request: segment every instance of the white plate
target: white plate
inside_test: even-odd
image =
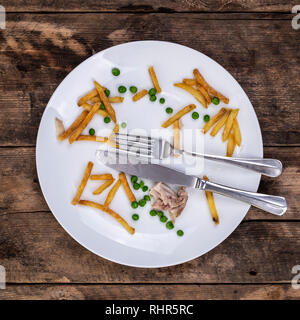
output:
[[[189,200],[183,214],[179,217],[174,230],[168,230],[157,218],[149,215],[150,205],[134,210],[130,206],[123,189],[119,189],[116,197],[111,204],[111,208],[122,215],[136,230],[135,234],[131,235],[108,215],[90,207],[74,206],[70,204],[88,161],[95,162],[93,173],[101,173],[112,172],[116,177],[116,172],[96,162],[95,155],[98,144],[94,142],[79,142],[69,145],[68,141],[60,142],[56,140],[54,117],[62,119],[67,128],[81,111],[77,104],[78,98],[93,88],[94,78],[110,89],[112,96],[118,95],[117,87],[122,84],[128,87],[133,84],[141,88],[152,88],[147,69],[150,64],[154,66],[163,91],[161,95],[167,99],[163,106],[157,100],[154,104],[146,97],[133,104],[131,100],[132,95],[128,90],[125,95],[125,102],[115,106],[118,122],[126,121],[129,129],[138,127],[147,129],[159,128],[163,120],[169,118],[164,109],[169,105],[176,110],[190,103],[196,103],[200,118],[195,122],[189,114],[183,118],[184,128],[201,128],[204,123],[202,119],[204,114],[215,114],[223,105],[216,106],[212,105],[206,110],[191,96],[182,90],[174,87],[173,83],[192,76],[192,71],[196,66],[211,85],[231,99],[229,107],[240,108],[238,118],[241,129],[243,144],[234,154],[243,157],[263,157],[263,150],[261,132],[254,109],[244,91],[232,76],[216,62],[197,51],[177,44],[157,41],[139,41],[116,46],[98,53],[83,62],[66,77],[53,94],[43,114],[38,133],[36,154],[37,168],[40,184],[45,198],[51,210],[61,225],[72,237],[89,250],[102,257],[121,264],[139,267],[161,267],[179,264],[198,257],[214,248],[230,235],[243,219],[249,208],[247,204],[217,195],[215,199],[220,218],[220,224],[216,227],[211,219],[203,191],[189,190]],[[260,181],[260,175],[246,170],[205,161],[205,173],[212,181],[256,192]],[[221,142],[220,132],[213,140],[209,134],[205,135],[205,149],[206,153],[226,154],[226,144]],[[104,203],[108,190],[99,196],[94,196],[90,194],[100,183],[90,180],[81,198],[97,201]],[[98,133],[100,129],[107,128],[107,132],[111,131],[113,124],[104,124],[102,117],[96,115],[84,133],[92,126]],[[121,71],[120,77],[114,77],[111,73],[112,67],[118,67]],[[141,215],[139,221],[132,221],[131,216],[134,211]],[[178,237],[175,232],[181,228],[185,233],[183,237]],[[142,197],[142,191],[138,191],[137,197]]]

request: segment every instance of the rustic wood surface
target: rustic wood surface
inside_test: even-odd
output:
[[[0,265],[5,266],[7,275],[7,290],[0,290],[0,299],[140,299],[167,299],[300,299],[300,291],[291,287],[292,267],[300,262],[300,217],[299,213],[300,185],[300,114],[299,110],[300,92],[300,30],[293,30],[291,26],[291,4],[286,1],[259,0],[209,1],[186,0],[176,1],[128,1],[95,1],[67,1],[8,0],[0,2],[7,10],[6,30],[0,30],[0,125],[1,129],[0,142]],[[179,266],[151,270],[126,267],[105,260],[89,252],[72,239],[61,227],[50,212],[39,187],[35,164],[35,145],[38,126],[45,107],[52,93],[63,78],[79,63],[96,52],[120,42],[153,39],[171,41],[190,46],[206,54],[220,63],[239,81],[254,105],[262,129],[265,157],[276,157],[284,163],[284,173],[277,179],[263,178],[258,191],[283,195],[287,198],[289,209],[283,217],[275,217],[252,207],[245,219],[233,234],[219,246],[204,256]]]

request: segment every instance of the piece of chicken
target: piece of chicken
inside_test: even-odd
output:
[[[168,210],[170,214],[170,217],[173,223],[175,223],[176,218],[181,214],[186,205],[188,199],[188,195],[185,187],[180,187],[176,194],[170,187],[165,184],[161,182],[157,182],[159,183],[154,184],[149,193],[154,197],[154,202],[152,207],[157,210]]]

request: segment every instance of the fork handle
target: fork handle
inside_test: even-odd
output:
[[[245,191],[218,184],[212,182],[199,179],[199,188],[206,190],[204,191],[209,191],[213,192],[245,202],[272,214],[280,216],[284,214],[287,209],[287,203],[284,197],[270,195],[252,192]]]
[[[220,156],[204,154],[197,153],[185,151],[182,152],[189,155],[195,156],[214,161],[235,165],[246,169],[251,170],[270,177],[276,177],[280,175],[282,171],[282,164],[279,160],[273,159],[244,158],[235,158]]]

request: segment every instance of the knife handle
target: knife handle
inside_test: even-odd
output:
[[[250,192],[229,187],[200,179],[199,180],[198,187],[204,190],[213,192],[235,199],[242,201],[261,209],[272,214],[280,216],[284,214],[287,209],[287,203],[284,197],[270,195],[252,192]]]

